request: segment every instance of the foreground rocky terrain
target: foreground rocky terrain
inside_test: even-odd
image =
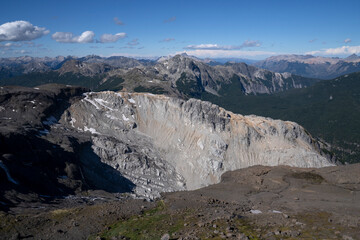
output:
[[[317,169],[305,169],[281,166],[275,167],[257,166],[225,173],[222,177],[221,183],[197,190],[168,193],[155,202],[126,199],[115,199],[111,194],[97,193],[97,198],[53,199],[45,204],[35,203],[19,206],[6,213],[2,212],[0,220],[0,239],[157,239],[235,239],[360,239],[360,214],[359,201],[360,179],[358,175],[360,164],[353,165],[332,167]]]
[[[254,116],[237,115],[210,103],[194,99],[186,100],[151,94],[119,92],[90,92],[83,88],[54,85],[43,85],[35,88],[5,87],[0,88],[0,136],[1,140],[0,185],[0,236],[4,239],[74,239],[99,238],[162,239],[226,238],[261,239],[293,237],[345,238],[356,239],[359,221],[358,216],[359,165],[335,167],[324,150],[326,144],[316,140],[303,128],[296,123]]]

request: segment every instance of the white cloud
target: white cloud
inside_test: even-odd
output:
[[[0,48],[4,48],[8,49],[12,47],[21,47],[24,45],[21,43],[17,43],[7,42],[9,43],[1,44],[0,43]]]
[[[253,41],[255,40],[248,40],[244,42],[241,46],[242,48],[251,47],[260,47],[261,45],[261,43],[257,40]]]
[[[116,17],[114,17],[113,21],[114,19],[115,24],[120,25],[124,25],[124,23]]]
[[[94,41],[94,37],[95,35],[93,31],[85,31],[79,36],[74,36],[74,34],[70,32],[57,32],[52,35],[52,39],[53,39],[58,42],[67,43],[90,43]]]
[[[128,35],[125,33],[118,33],[113,35],[111,34],[103,34],[100,38],[100,42],[103,43],[111,43],[115,42],[120,39],[123,38],[124,38]]]
[[[320,50],[308,52],[305,54],[316,55],[344,55],[359,54],[360,52],[360,46],[343,46],[341,47],[335,48],[331,48]]]
[[[41,37],[49,33],[49,30],[37,26],[33,26],[30,22],[24,21],[15,21],[13,22],[8,22],[1,25],[0,26],[0,42],[3,41],[27,41],[36,39]]]
[[[190,55],[202,58],[211,57],[209,58],[222,57],[233,57],[237,58],[246,57],[262,57],[275,55],[279,54],[275,52],[259,51],[252,51],[232,50],[221,50],[215,49],[217,50],[205,49],[196,49],[194,50],[178,52],[176,54],[186,53]]]
[[[198,45],[189,45],[184,48],[187,49],[206,49],[210,50],[211,48],[211,50],[220,49],[225,47],[227,46],[220,46],[217,44],[200,44]]]
[[[99,55],[103,57],[121,56],[136,58],[152,59],[156,59],[160,56],[150,55],[141,55],[133,53],[127,53],[123,52],[125,53],[113,53],[109,55]]]
[[[31,53],[31,52],[24,50],[20,50],[19,53],[24,54]]]
[[[207,50],[237,50],[245,48],[253,47],[257,47],[261,46],[261,43],[258,41],[247,40],[240,45],[227,45],[209,44],[190,45],[189,45],[185,47],[185,49],[196,50],[196,49]]]
[[[350,43],[352,40],[349,38],[348,38],[343,41],[346,43]]]
[[[160,41],[161,42],[166,42],[175,41],[175,39],[173,38],[166,38]]]

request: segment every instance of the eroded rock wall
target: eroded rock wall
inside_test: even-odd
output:
[[[188,189],[195,189],[219,182],[221,176],[224,172],[256,165],[266,165],[270,166],[285,165],[300,167],[321,167],[334,165],[321,153],[318,144],[303,128],[296,123],[255,116],[244,116],[227,111],[211,103],[193,99],[186,101],[161,95],[127,93],[101,92],[99,93],[86,93],[85,98],[72,105],[63,116],[63,122],[69,126],[80,131],[88,131],[92,133],[94,151],[103,161],[119,171],[126,177],[137,185],[137,190],[140,195],[156,196],[161,192]]]

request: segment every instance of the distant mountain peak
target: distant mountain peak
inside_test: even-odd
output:
[[[173,61],[177,61],[182,60],[182,61],[186,60],[193,61],[204,62],[203,60],[198,58],[194,56],[189,55],[185,53],[180,53],[182,54],[177,54],[173,56],[165,56],[161,57],[156,61],[158,62]]]
[[[93,76],[100,73],[104,73],[109,71],[112,70],[112,67],[104,63],[89,62],[85,62],[78,59],[70,59],[65,62],[61,67],[61,68],[57,70],[60,74],[64,74],[69,72],[74,73],[79,73],[85,76]]]
[[[329,79],[333,78],[349,73],[360,71],[360,57],[355,54],[353,54],[346,58],[314,56],[310,55],[283,55],[273,56],[261,61],[257,62],[252,65],[262,68],[267,69],[271,71],[278,72],[289,72],[296,75],[300,75],[305,77],[325,79]]]
[[[354,54],[351,55],[344,59],[347,60],[359,60],[360,58],[358,55]]]

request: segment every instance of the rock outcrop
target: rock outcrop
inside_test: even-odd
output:
[[[221,176],[224,172],[256,165],[265,165],[269,166],[284,165],[299,167],[321,167],[333,165],[321,152],[317,142],[300,126],[296,123],[255,116],[245,116],[234,114],[211,103],[193,99],[186,101],[161,95],[144,94],[140,93],[91,92],[85,94],[83,99],[72,104],[64,113],[60,122],[78,131],[90,132],[92,136],[92,149],[100,158],[102,162],[111,166],[136,185],[135,192],[142,196],[151,197],[159,196],[159,192],[179,190],[195,189],[219,182]]]

